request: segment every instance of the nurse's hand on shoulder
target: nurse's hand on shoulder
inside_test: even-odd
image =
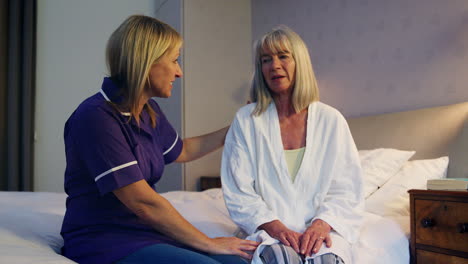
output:
[[[318,252],[322,246],[323,242],[327,247],[331,247],[332,243],[330,236],[330,232],[332,229],[330,225],[324,221],[320,219],[316,219],[306,230],[302,235],[300,242],[301,254],[306,256],[310,256]]]
[[[286,227],[282,222],[278,220],[273,220],[275,221],[268,222],[263,224],[259,226],[259,229],[265,230],[270,236],[278,240],[285,245],[288,246],[292,247],[297,253],[301,253],[299,251],[299,240],[301,236],[301,233],[296,232]]]
[[[244,258],[248,259],[252,259],[252,254],[255,250],[259,244],[258,242],[250,240],[246,240],[235,237],[218,237],[213,239],[213,244],[208,248],[207,252],[211,254],[220,254],[237,255]]]

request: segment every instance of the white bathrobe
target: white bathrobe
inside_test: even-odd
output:
[[[322,219],[334,229],[331,233],[332,247],[327,249],[324,243],[320,251],[312,257],[331,252],[341,256],[346,264],[352,263],[351,244],[357,241],[362,218],[363,200],[361,169],[357,150],[345,119],[337,110],[320,102],[313,102],[308,108],[306,147],[301,165],[293,182],[288,170],[281,137],[278,116],[275,104],[271,103],[267,110],[259,116],[252,115],[255,104],[246,105],[238,111],[226,138],[221,167],[222,186],[226,204],[232,220],[250,236],[246,238],[262,242],[255,252],[252,263],[261,263],[259,256],[265,245],[278,244],[278,240],[271,238],[265,231],[256,229],[262,224],[275,220],[279,220],[292,230],[303,233],[315,219]]]

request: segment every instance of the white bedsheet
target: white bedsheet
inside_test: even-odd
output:
[[[361,231],[359,242],[353,246],[353,258],[355,264],[405,264],[409,263],[409,246],[410,224],[409,216],[400,216],[384,217],[371,213],[366,212],[365,214],[363,227]],[[223,200],[221,190],[219,189],[211,189],[204,192],[181,192],[179,191],[166,193],[164,196],[169,199],[175,208],[195,226],[210,237],[235,235],[239,232],[236,226],[229,217],[229,214]]]
[[[28,192],[0,192],[0,263],[13,263],[17,264],[28,263],[75,263],[58,254],[63,243],[60,233],[61,224],[65,209],[65,193]],[[353,248],[355,263],[363,264],[384,263],[409,263],[409,217],[399,217],[385,218],[368,212],[365,217],[365,223],[359,241]],[[170,192],[163,194],[190,222],[210,237],[236,235],[239,230],[230,219],[222,197],[221,189],[212,189],[204,192],[186,192],[182,191]]]
[[[60,233],[61,224],[65,210],[65,203],[66,195],[62,193],[28,192],[0,192],[0,263],[30,264],[31,263],[76,263],[58,254],[63,243]]]

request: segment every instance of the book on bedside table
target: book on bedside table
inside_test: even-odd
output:
[[[427,189],[430,190],[467,190],[468,188],[468,178],[448,178],[444,179],[439,179],[427,180]]]

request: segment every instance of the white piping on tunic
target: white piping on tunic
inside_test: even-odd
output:
[[[176,132],[176,136],[175,140],[170,148],[163,153],[163,155],[165,155],[172,150],[175,145],[176,145],[178,139],[178,135]]]
[[[100,92],[106,100],[106,101],[110,101],[110,100],[102,89],[101,88]]]
[[[176,136],[175,140],[169,149],[164,152],[163,155],[165,155],[173,149],[177,142],[178,138],[178,134],[176,134]],[[107,96],[103,90],[101,88],[100,92],[106,100],[110,102],[109,98]],[[130,113],[126,112],[121,112],[121,114],[126,116],[130,116]],[[97,181],[100,177],[105,176],[101,174],[101,175],[96,178],[95,181]],[[110,172],[109,170],[108,172]],[[107,173],[106,171],[105,173]]]
[[[110,100],[102,89],[101,88],[100,92],[106,100],[106,101],[111,102]],[[129,116],[132,115],[128,112],[120,112],[120,113],[125,116]]]
[[[123,164],[119,166],[112,168],[105,172],[99,175],[95,178],[95,182],[96,182],[101,178],[110,173],[124,168],[129,166],[134,165],[138,163],[137,161],[134,161]]]

